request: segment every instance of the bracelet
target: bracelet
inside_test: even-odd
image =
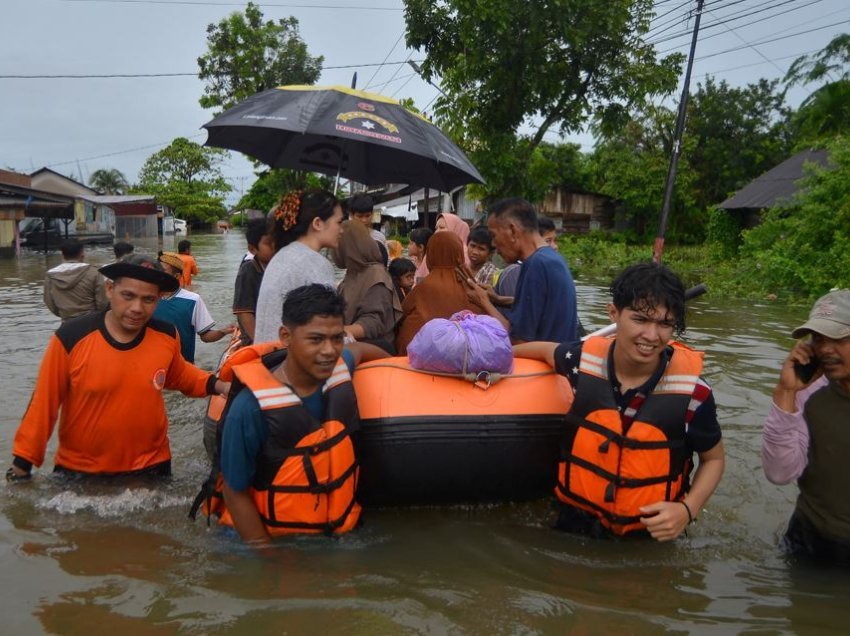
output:
[[[684,506],[687,512],[688,516],[688,523],[689,525],[693,523],[694,523],[695,519],[692,514],[691,510],[687,503],[683,500],[680,500],[677,502]]]

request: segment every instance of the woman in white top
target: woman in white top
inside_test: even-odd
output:
[[[314,189],[303,193],[293,192],[285,195],[271,214],[269,231],[273,238],[277,252],[265,270],[259,293],[256,311],[255,343],[279,341],[278,335],[282,320],[282,306],[286,295],[295,288],[314,283],[335,287],[334,269],[330,261],[319,252],[323,248],[334,248],[338,246],[341,233],[342,211],[338,201],[332,194]]]

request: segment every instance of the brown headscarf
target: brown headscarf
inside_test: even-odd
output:
[[[470,266],[467,251],[467,243],[470,232],[470,226],[455,214],[449,213],[442,213],[437,216],[436,221],[439,221],[440,218],[444,219],[448,231],[454,233],[460,238],[463,248],[463,254],[465,265]]]
[[[406,296],[402,305],[404,316],[399,327],[396,344],[399,355],[405,355],[407,346],[422,326],[432,318],[448,318],[456,312],[465,309],[478,313],[483,313],[483,308],[469,300],[465,286],[457,279],[456,268],[464,264],[463,245],[456,234],[447,231],[435,233],[428,242],[426,253],[430,274]]]
[[[356,221],[345,221],[343,225],[343,231],[336,254],[340,263],[346,270],[346,275],[339,287],[339,293],[346,302],[345,317],[345,325],[353,324],[362,309],[362,303],[368,291],[375,285],[383,285],[390,291],[393,304],[394,322],[401,318],[402,308],[394,290],[392,279],[385,265],[385,260],[377,244],[363,224]],[[392,330],[393,324],[388,329]]]

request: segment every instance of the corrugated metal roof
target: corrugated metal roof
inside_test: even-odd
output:
[[[78,197],[94,203],[106,205],[128,203],[151,203],[155,201],[155,195],[135,194],[137,195],[102,195],[84,196]]]
[[[763,209],[785,204],[798,191],[798,182],[804,175],[804,164],[809,163],[816,163],[822,166],[828,166],[828,150],[806,150],[795,155],[760,176],[720,204],[720,208],[729,210],[740,209]]]

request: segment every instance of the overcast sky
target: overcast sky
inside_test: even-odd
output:
[[[134,182],[146,157],[182,135],[200,143],[206,138],[200,127],[212,116],[197,104],[204,87],[197,77],[82,78],[16,79],[9,75],[77,75],[197,73],[197,57],[206,51],[206,26],[243,7],[245,3],[196,0],[1,0],[3,29],[0,49],[0,166],[27,172],[46,166],[84,180],[98,168],[117,168]],[[694,68],[694,85],[710,72],[733,85],[743,85],[763,77],[781,77],[795,56],[822,48],[834,36],[850,29],[850,1],[838,0],[707,0]],[[421,58],[421,54],[404,48],[402,0],[285,0],[271,3],[258,2],[267,20],[296,15],[311,54],[325,56],[325,68],[318,84],[350,84],[353,71],[358,70],[358,86],[396,97],[412,97],[419,108],[427,108],[438,92],[422,80],[403,61]],[[683,16],[697,1],[658,0],[653,41],[675,36],[694,24]],[[235,191],[231,201],[255,179],[250,164],[235,152],[224,170]],[[685,34],[657,45],[658,51],[687,50],[690,39]],[[788,101],[795,107],[814,87],[792,89]],[[592,138],[581,135],[568,139],[592,148]],[[331,66],[364,65],[359,68],[335,69]]]

